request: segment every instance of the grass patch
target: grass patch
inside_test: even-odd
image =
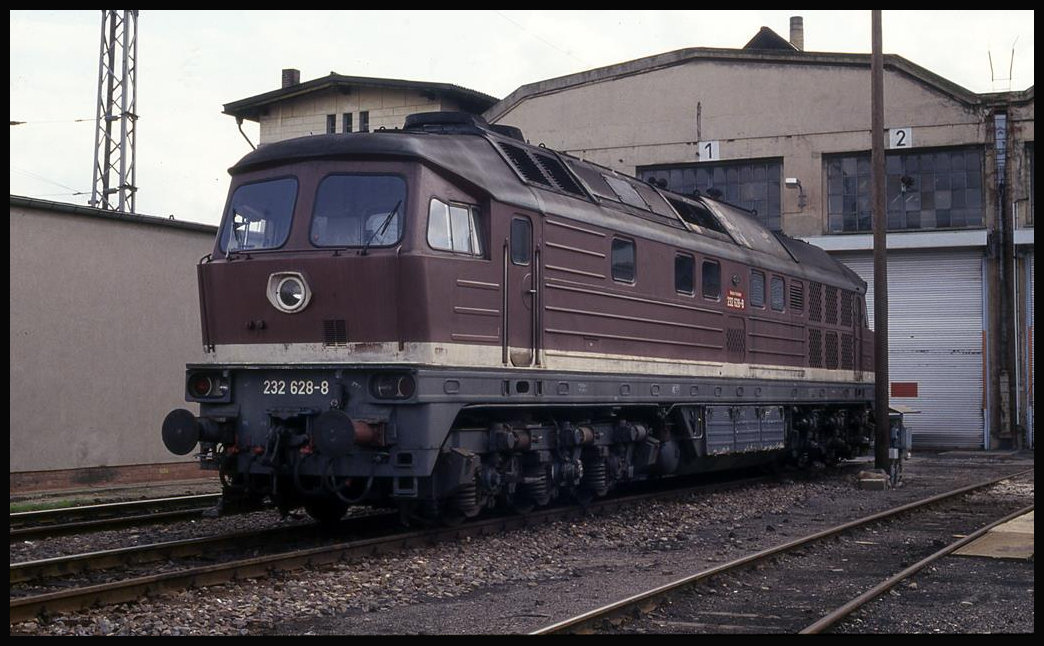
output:
[[[94,501],[85,499],[70,499],[68,500],[38,501],[27,501],[16,503],[11,503],[9,513],[16,513],[30,511],[37,511],[98,504]]]

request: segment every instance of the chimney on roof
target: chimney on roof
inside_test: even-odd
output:
[[[794,16],[790,18],[790,42],[797,50],[802,51],[804,50],[804,43],[803,20],[802,16]]]
[[[300,71],[296,69],[288,68],[282,70],[282,82],[281,87],[284,88],[290,87],[300,83]]]

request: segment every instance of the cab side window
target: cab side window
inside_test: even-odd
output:
[[[434,249],[475,256],[483,255],[479,226],[478,207],[473,205],[446,202],[433,198],[430,203],[427,236],[428,244]]]
[[[690,295],[694,294],[694,274],[695,264],[693,256],[686,254],[677,254],[675,257],[675,292]]]
[[[613,279],[617,281],[631,283],[635,282],[635,243],[630,240],[614,238],[612,242],[611,255],[611,267]]]

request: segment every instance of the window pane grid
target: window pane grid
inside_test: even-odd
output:
[[[758,221],[773,231],[781,231],[781,189],[782,163],[778,160],[720,164],[703,163],[696,165],[658,167],[639,170],[640,179],[665,179],[669,190],[687,195],[697,191],[708,196],[734,204],[743,208],[755,210]]]
[[[983,166],[981,149],[965,147],[951,150],[897,154],[886,156],[886,207],[887,229],[892,230],[982,227],[984,222]],[[871,231],[871,190],[869,172],[869,155],[837,156],[826,161],[828,232],[833,233]]]

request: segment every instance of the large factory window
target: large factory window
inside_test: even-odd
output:
[[[478,207],[462,204],[448,204],[434,198],[430,202],[427,239],[430,246],[436,249],[471,255],[482,255],[477,218]]]
[[[1027,226],[1033,226],[1034,222],[1034,208],[1035,204],[1034,183],[1035,162],[1034,151],[1034,144],[1031,142],[1026,145],[1026,157],[1028,161],[1029,187],[1029,208],[1026,222]]]
[[[614,280],[619,281],[633,283],[635,279],[635,246],[634,241],[614,238],[612,242],[611,262],[612,276]]]
[[[690,195],[697,192],[756,212],[757,220],[772,231],[781,231],[781,188],[782,162],[777,159],[763,160],[747,160],[740,162],[716,163],[703,162],[698,164],[670,165],[641,167],[637,169],[638,177],[645,181],[654,180],[656,185],[684,195]]]
[[[969,146],[956,148],[885,154],[887,230],[912,230],[966,228],[981,228],[984,224],[983,152],[980,147]],[[872,230],[871,217],[872,195],[870,177],[870,156],[866,154],[836,156],[826,159],[828,233],[868,232]]]
[[[675,257],[675,286],[676,292],[691,295],[694,293],[694,272],[695,266],[694,259],[691,255],[685,254],[677,254]]]
[[[715,300],[720,299],[721,289],[720,265],[717,261],[705,260],[702,265],[702,293],[705,298]]]

